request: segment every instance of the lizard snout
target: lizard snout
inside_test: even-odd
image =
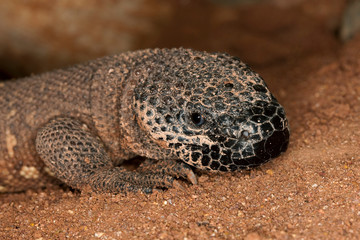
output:
[[[267,154],[268,154],[272,157],[270,158],[274,158],[280,155],[281,153],[286,151],[288,146],[289,140],[289,131],[287,128],[281,131],[276,131],[265,141],[264,148]]]
[[[218,143],[209,147],[209,153],[203,151],[202,165],[211,170],[230,171],[234,171],[238,169],[248,169],[252,167],[258,166],[278,156],[287,149],[289,142],[289,126],[283,108],[276,102],[259,110],[255,109],[254,114],[249,116],[239,124],[235,124],[241,120],[241,116],[221,130],[217,129],[216,135],[212,136],[211,140]]]
[[[274,158],[280,155],[281,153],[286,151],[289,143],[289,132],[288,128],[284,128],[286,129],[275,131],[271,136],[264,140],[254,144],[253,149],[254,147],[254,150],[255,156],[245,159],[243,160],[245,161],[244,165],[251,166],[256,166],[266,162],[273,158]]]

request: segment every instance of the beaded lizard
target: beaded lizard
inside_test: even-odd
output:
[[[97,192],[122,192],[139,190],[150,192],[155,188],[168,188],[174,186],[176,177],[186,179],[195,185],[197,182],[193,169],[227,172],[258,166],[285,151],[289,141],[289,127],[283,108],[272,95],[261,77],[237,58],[221,53],[209,53],[180,48],[176,49],[150,49],[131,52],[106,57],[68,68],[0,83],[0,192],[14,192],[42,186],[53,176],[75,189],[89,188]],[[142,156],[146,158],[136,171],[126,170],[121,163],[136,156]]]

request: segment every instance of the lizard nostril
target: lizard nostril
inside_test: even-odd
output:
[[[245,130],[241,132],[241,137],[244,139],[249,139],[250,135],[249,131]]]

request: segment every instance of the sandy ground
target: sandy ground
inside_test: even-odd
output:
[[[276,159],[252,171],[229,174],[210,174],[198,171],[199,185],[193,186],[181,181],[185,190],[173,189],[148,195],[140,193],[123,195],[99,194],[84,194],[57,186],[42,190],[0,195],[0,239],[210,239],[244,239],[248,240],[267,239],[360,239],[360,36],[344,44],[337,42],[330,14],[320,17],[307,11],[303,4],[301,10],[284,9],[266,5],[259,8],[249,7],[239,9],[229,8],[216,11],[212,8],[201,9],[216,19],[222,16],[223,22],[216,21],[216,31],[209,31],[214,24],[211,20],[209,25],[195,21],[200,6],[181,6],[176,20],[168,26],[154,45],[161,46],[179,45],[201,49],[224,50],[239,56],[252,65],[263,76],[278,99],[285,106],[291,129],[291,139],[288,151]],[[194,31],[201,28],[197,24],[204,26],[193,42],[181,33]],[[236,28],[244,23],[235,16],[245,15],[247,30],[240,31]],[[255,17],[262,14],[269,20],[265,22]],[[194,26],[187,25],[194,19]],[[187,12],[186,18],[182,13]]]

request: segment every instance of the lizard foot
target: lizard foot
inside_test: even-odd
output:
[[[94,191],[99,192],[126,192],[131,191],[135,192],[140,190],[145,193],[152,193],[153,189],[161,189],[166,188],[177,187],[182,188],[180,184],[174,179],[174,177],[167,174],[162,174],[154,172],[146,171],[141,172],[135,171],[129,171],[122,167],[117,167],[115,168],[99,170],[92,176],[91,176],[88,183]]]

